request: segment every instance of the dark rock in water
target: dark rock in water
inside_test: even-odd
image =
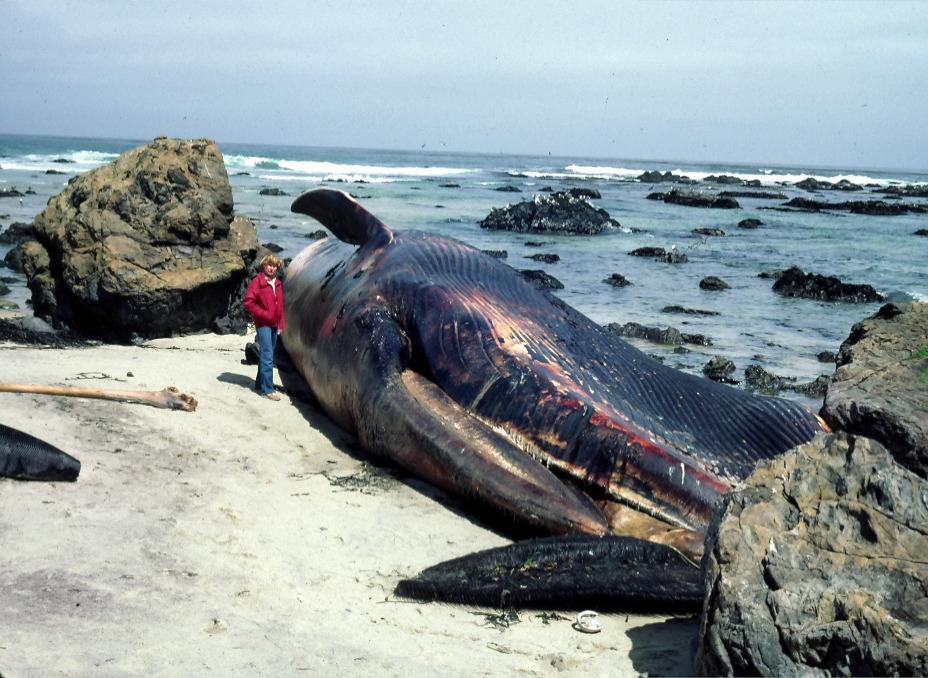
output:
[[[715,228],[697,228],[692,230],[692,232],[699,235],[716,236],[723,236],[726,234],[723,230]]]
[[[712,340],[702,334],[682,333],[682,337],[685,343],[703,346],[712,346]]]
[[[541,253],[537,254],[533,254],[526,257],[532,260],[541,262],[546,263],[555,263],[561,260],[560,259],[559,255],[551,253]]]
[[[928,213],[928,206],[920,204],[890,204],[880,200],[858,201],[848,201],[840,203],[833,203],[825,201],[820,201],[796,197],[784,204],[785,207],[814,212],[825,210],[831,210],[848,211],[854,214],[884,216],[895,216],[907,213]]]
[[[688,191],[674,188],[669,193],[653,193],[647,196],[647,199],[660,200],[667,203],[702,208],[731,209],[740,208],[739,203],[734,198],[728,197],[724,197],[700,192]]]
[[[605,210],[595,208],[589,201],[590,189],[572,189],[547,195],[536,195],[532,200],[491,210],[490,214],[479,223],[481,228],[495,230],[503,230],[527,233],[589,234],[599,234],[608,226],[618,227],[619,223],[610,217]]]
[[[649,257],[657,258],[666,256],[666,250],[659,247],[640,247],[628,253],[630,256]]]
[[[659,344],[670,345],[682,345],[684,342],[682,334],[678,330],[669,327],[665,329],[644,326],[638,323],[630,322],[621,325],[615,323],[611,323],[606,326],[607,330],[614,332],[624,337],[643,339]]]
[[[19,191],[14,187],[8,189],[0,189],[0,198],[17,197],[22,197],[25,195]]]
[[[913,234],[915,235],[922,236],[928,236],[928,229],[920,229],[916,230]]]
[[[836,354],[830,351],[823,351],[819,353],[818,352],[817,357],[818,361],[824,363],[829,363],[834,364],[836,361]]]
[[[644,183],[684,182],[692,181],[687,177],[675,174],[669,171],[662,172],[654,170],[646,171],[637,177],[637,181]]]
[[[617,287],[623,287],[633,284],[623,276],[617,273],[613,273],[607,278],[601,281],[612,286]]]
[[[847,180],[843,179],[835,183],[818,180],[810,177],[794,184],[797,187],[809,191],[833,190],[836,191],[859,191],[864,189],[862,187]]]
[[[720,315],[720,312],[697,309],[691,309],[676,305],[671,305],[660,309],[665,313],[673,313],[694,315],[707,316],[716,316]]]
[[[282,252],[284,248],[280,246],[275,243],[270,242],[262,244],[262,247],[275,254]]]
[[[792,386],[791,390],[805,395],[811,398],[822,398],[826,395],[827,388],[830,382],[830,376],[821,375],[811,382],[800,383]]]
[[[928,478],[928,345],[928,302],[910,302],[902,304],[887,304],[870,317],[854,325],[847,340],[841,346],[837,360],[837,368],[828,387],[821,413],[830,426],[875,439],[889,449],[899,463],[924,478]]]
[[[508,252],[505,250],[481,250],[487,255],[497,259],[504,259],[508,258]]]
[[[762,191],[731,191],[727,190],[719,192],[719,196],[725,197],[740,198],[765,199],[768,200],[785,200],[787,197],[785,193],[777,192],[778,193]]]
[[[7,252],[2,261],[2,265],[15,272],[23,273],[22,254],[21,249],[24,243],[22,243]]]
[[[317,240],[323,239],[329,235],[328,231],[321,229],[310,232],[303,237],[308,239]]]
[[[0,244],[20,244],[26,241],[34,238],[31,225],[19,222],[13,222],[5,229],[0,234]]]
[[[731,185],[743,185],[745,181],[737,177],[729,175],[708,175],[703,180],[704,183],[709,183]]]
[[[549,244],[543,241],[527,241],[523,244],[528,247],[540,247]]]
[[[702,371],[708,378],[718,382],[734,384],[738,382],[730,377],[736,369],[735,364],[730,360],[721,356],[715,356],[707,362]]]
[[[499,192],[506,192],[521,193],[522,191],[521,189],[515,186],[508,185],[506,186],[497,187],[492,190]]]
[[[759,391],[763,393],[773,394],[793,386],[795,379],[788,379],[771,374],[759,366],[752,364],[745,368],[745,384],[751,390]]]
[[[34,240],[21,244],[22,259],[36,314],[58,327],[67,327],[86,336],[120,342],[208,331],[217,319],[229,316],[231,324],[243,332],[249,320],[241,304],[249,270],[258,250],[255,226],[247,219],[233,216],[232,194],[221,152],[211,140],[174,140],[160,137],[151,144],[122,153],[114,162],[77,176],[33,221]]]
[[[679,263],[685,263],[689,261],[687,255],[683,252],[674,249],[666,253],[663,257],[659,257],[658,260],[668,263],[676,264]]]
[[[11,288],[8,287],[4,282],[0,281],[0,296],[4,296],[9,294],[11,292]]]
[[[783,270],[776,270],[772,271],[766,271],[759,273],[757,277],[764,279],[772,279],[776,280],[780,278],[784,272]]]
[[[715,276],[707,276],[700,281],[699,285],[700,289],[711,291],[719,291],[727,289],[730,289],[730,285],[722,279]]]
[[[928,184],[917,185],[913,184],[902,186],[890,186],[883,188],[877,189],[873,192],[899,196],[928,198]]]
[[[883,301],[883,296],[877,293],[870,285],[844,283],[834,276],[825,276],[811,273],[807,274],[795,266],[783,272],[773,285],[773,290],[779,294],[788,297],[796,297],[833,302],[868,303]]]
[[[841,433],[824,435],[772,460],[762,462],[743,484],[724,497],[711,522],[704,561],[706,598],[694,668],[699,675],[818,676],[928,676],[928,531],[928,482],[897,464],[878,442]]]
[[[552,276],[541,270],[521,270],[520,273],[531,281],[541,289],[563,289],[565,285]]]
[[[738,227],[744,229],[755,229],[764,224],[761,220],[754,218],[750,218],[742,220],[738,223]]]
[[[749,365],[745,370],[745,384],[748,389],[771,395],[787,390],[800,393],[811,398],[823,397],[829,381],[828,377],[820,376],[811,382],[800,383],[794,378],[781,377],[768,372],[758,365]]]
[[[289,194],[278,188],[265,188],[259,191],[259,195],[268,196],[288,196]]]
[[[658,261],[669,263],[684,263],[688,262],[688,258],[685,253],[674,249],[668,251],[660,247],[645,246],[634,250],[628,253],[630,256],[651,257]]]

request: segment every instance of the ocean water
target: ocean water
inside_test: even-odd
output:
[[[307,234],[322,228],[314,219],[288,211],[292,200],[303,191],[323,184],[346,190],[391,228],[425,230],[449,235],[481,249],[507,252],[506,263],[516,269],[542,269],[565,284],[556,294],[599,324],[635,322],[710,337],[712,346],[686,345],[688,352],[635,340],[638,347],[680,369],[698,373],[715,354],[735,362],[737,380],[752,362],[777,375],[804,382],[834,371],[834,366],[817,361],[819,351],[836,352],[854,323],[873,313],[881,304],[830,303],[782,297],[772,291],[772,280],[758,274],[798,266],[804,271],[837,277],[846,283],[869,284],[891,301],[928,300],[928,238],[913,233],[928,228],[928,214],[865,216],[842,211],[811,213],[775,210],[794,196],[832,202],[897,199],[872,191],[885,186],[928,183],[928,172],[868,169],[836,169],[595,158],[451,153],[429,150],[395,151],[220,143],[233,191],[235,210],[255,222],[260,242],[280,245],[285,260],[308,245]],[[74,175],[112,161],[122,152],[148,141],[0,135],[0,190],[28,191],[22,198],[0,198],[0,231],[13,222],[30,222]],[[603,197],[593,202],[621,224],[596,236],[542,236],[483,230],[478,224],[494,208],[528,199],[548,187],[555,190],[577,187],[595,188]],[[650,193],[668,191],[678,184],[638,182],[637,178],[648,169],[683,175],[700,182],[684,189],[701,191],[748,190],[784,193],[785,199],[738,198],[740,210],[700,209],[646,199]],[[844,179],[865,187],[863,191],[810,193],[794,185],[808,176],[833,183]],[[627,254],[644,245],[685,252],[689,262],[673,265]],[[6,299],[25,307],[29,297],[23,276],[0,268],[0,276],[13,279]],[[721,185],[707,179],[715,174],[761,181],[761,188]],[[732,287],[719,293],[700,290],[699,281],[706,276],[719,276]],[[672,305],[718,313],[710,316],[667,313],[661,310]],[[633,283],[620,289],[601,282],[615,272]],[[560,261],[548,265],[527,258],[538,253],[558,254]],[[721,228],[725,236],[706,236],[693,233],[694,228]],[[759,218],[764,224],[755,230],[736,226],[746,218]],[[260,195],[267,188],[283,190],[284,196]],[[904,202],[928,203],[925,199],[904,198]],[[500,192],[500,187],[513,187],[520,192]],[[543,241],[543,246],[526,246],[527,241]],[[10,246],[0,245],[0,260]]]

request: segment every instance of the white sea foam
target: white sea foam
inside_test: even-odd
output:
[[[306,160],[276,159],[254,156],[239,156],[231,155],[224,158],[228,169],[254,169],[281,173],[270,175],[259,175],[263,178],[284,181],[290,180],[347,181],[352,182],[363,181],[371,183],[381,183],[426,178],[435,178],[461,176],[474,170],[451,167],[405,166],[388,166],[336,163],[328,161]]]

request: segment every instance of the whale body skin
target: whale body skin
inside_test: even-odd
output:
[[[758,460],[774,457],[828,429],[815,413],[791,401],[759,396],[664,366],[545,291],[540,290],[507,265],[457,240],[425,232],[391,230],[344,192],[324,188],[308,191],[295,200],[291,210],[313,216],[335,235],[315,242],[296,257],[286,270],[284,346],[324,410],[342,427],[355,433],[365,450],[384,456],[449,492],[479,501],[545,534],[628,535],[668,544],[698,560],[705,531],[715,500],[748,474]]]

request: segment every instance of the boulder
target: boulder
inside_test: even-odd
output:
[[[772,460],[762,462],[746,481],[722,499],[711,521],[704,561],[706,597],[694,667],[699,675],[817,676],[890,675],[926,675],[928,671],[928,536],[928,481],[897,464],[887,450],[876,441],[843,433],[818,435],[814,440]]]
[[[832,302],[871,303],[885,300],[883,296],[878,293],[869,285],[844,283],[834,276],[825,276],[811,273],[807,274],[800,269],[794,266],[782,273],[773,285],[773,290],[779,294],[788,297],[797,297]]]
[[[848,338],[841,346],[836,361],[837,368],[828,386],[821,414],[831,427],[875,439],[889,449],[899,463],[924,478],[928,478],[928,345],[928,302],[912,302],[901,304],[886,304],[874,314],[854,325]]]
[[[714,276],[707,276],[700,281],[699,285],[700,289],[711,291],[721,291],[726,289],[730,289],[730,285],[721,278]]]
[[[610,217],[605,210],[594,207],[589,201],[591,194],[587,189],[572,189],[545,195],[535,195],[532,200],[491,210],[490,214],[479,223],[481,228],[492,230],[504,230],[525,233],[585,234],[599,234],[608,226],[618,227],[619,223]]]
[[[125,152],[113,162],[73,178],[62,193],[49,200],[47,208],[34,219],[33,232],[36,241],[21,244],[23,267],[32,296],[35,313],[59,328],[67,327],[85,336],[119,342],[207,331],[223,318],[222,326],[244,332],[248,318],[240,306],[247,276],[258,250],[255,226],[246,218],[233,216],[232,194],[221,152],[210,139],[179,140],[160,137],[151,144]]]
[[[622,275],[618,273],[613,273],[607,278],[602,281],[607,284],[616,287],[623,287],[633,284]]]
[[[729,359],[722,356],[715,356],[704,365],[702,371],[709,379],[723,383],[734,384],[739,383],[730,376],[735,372],[736,368],[735,364]]]

